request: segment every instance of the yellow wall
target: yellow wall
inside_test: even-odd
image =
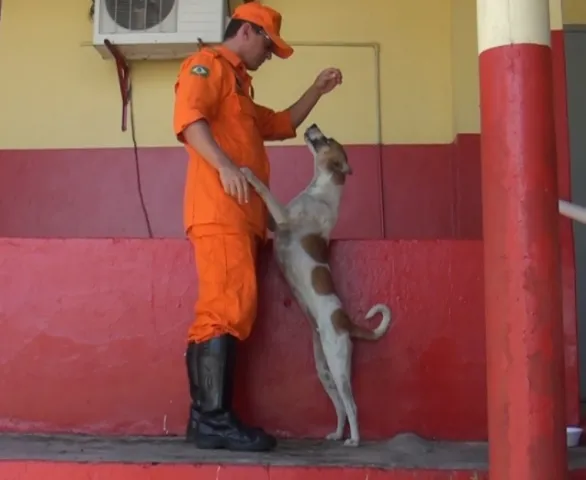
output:
[[[565,24],[586,24],[586,0],[562,0],[563,14],[563,20]]]
[[[4,0],[0,32],[1,85],[0,148],[41,148],[131,146],[130,134],[120,132],[120,101],[115,69],[112,62],[102,60],[91,46],[81,46],[91,40],[91,24],[88,18],[88,0]],[[453,135],[450,36],[451,10],[445,3],[426,0],[371,0],[367,9],[353,0],[320,0],[319,11],[330,13],[328,19],[310,13],[315,7],[315,0],[273,0],[268,2],[284,14],[284,36],[294,42],[380,42],[383,125],[383,142],[426,143],[451,141]],[[345,81],[343,86],[322,101],[309,121],[323,122],[326,129],[346,143],[376,142],[375,68],[373,52],[369,48],[300,46],[289,61],[273,60],[255,75],[256,99],[275,107],[288,107],[322,68],[335,64],[343,70]],[[177,69],[177,62],[142,63],[133,66],[137,133],[139,145],[176,145],[171,129],[173,85]]]
[[[455,133],[476,133],[480,132],[479,97],[478,53],[477,46],[476,2],[469,0],[451,0],[451,57],[453,89],[453,121]]]
[[[477,45],[476,1],[472,0],[451,0],[452,26],[452,67],[454,131],[458,133],[480,133],[479,96],[479,75],[478,70]],[[550,25],[552,30],[561,30],[564,23],[586,23],[586,0],[550,0]]]
[[[382,137],[383,143],[450,143],[457,132],[479,132],[475,0],[369,0],[368,5],[352,0],[319,0],[319,11],[329,13],[326,22],[323,14],[312,15],[316,0],[267,0],[284,15],[283,35],[296,46],[296,54],[286,62],[275,58],[254,75],[257,101],[276,108],[286,107],[296,99],[315,77],[321,68],[334,65],[343,70],[345,84],[323,100],[308,120],[320,122],[330,132],[345,143],[373,143],[377,141],[376,62],[373,48],[366,46],[323,46],[325,42],[363,43],[376,41],[380,46]],[[0,31],[0,112],[0,148],[53,148],[131,146],[130,134],[120,132],[120,94],[113,62],[102,60],[90,45],[91,23],[88,18],[89,0],[4,0]],[[163,146],[176,145],[171,129],[173,86],[178,62],[137,62],[133,66],[135,114],[138,142],[140,146]],[[586,23],[586,0],[564,0],[564,22]],[[301,143],[301,137],[286,143]]]

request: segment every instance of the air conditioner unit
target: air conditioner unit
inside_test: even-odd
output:
[[[103,58],[112,58],[109,50],[105,44],[105,39],[115,45],[125,58],[130,60],[145,59],[168,59],[185,58],[196,50],[199,38],[202,42],[211,44],[220,43],[228,20],[227,2],[223,0],[95,0],[93,44]]]

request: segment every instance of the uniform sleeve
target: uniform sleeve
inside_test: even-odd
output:
[[[174,133],[180,142],[185,142],[183,134],[185,129],[191,124],[203,118],[209,121],[215,117],[222,97],[223,79],[222,64],[214,56],[204,53],[200,53],[183,62],[175,86],[175,95],[173,121]]]
[[[277,112],[265,107],[255,104],[256,113],[260,130],[265,141],[283,140],[296,137],[296,130],[292,124],[290,114],[288,110]]]

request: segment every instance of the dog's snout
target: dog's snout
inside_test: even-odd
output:
[[[323,135],[317,124],[313,123],[306,129],[305,133],[305,137],[310,140],[318,140],[324,137],[323,136]]]

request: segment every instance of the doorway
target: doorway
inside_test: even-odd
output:
[[[571,201],[579,205],[586,206],[586,25],[570,25],[564,27],[566,62],[567,94],[570,145],[571,187],[572,192]],[[579,356],[578,360],[580,380],[580,399],[583,413],[586,406],[586,225],[574,221],[573,225],[575,248],[577,313]]]

